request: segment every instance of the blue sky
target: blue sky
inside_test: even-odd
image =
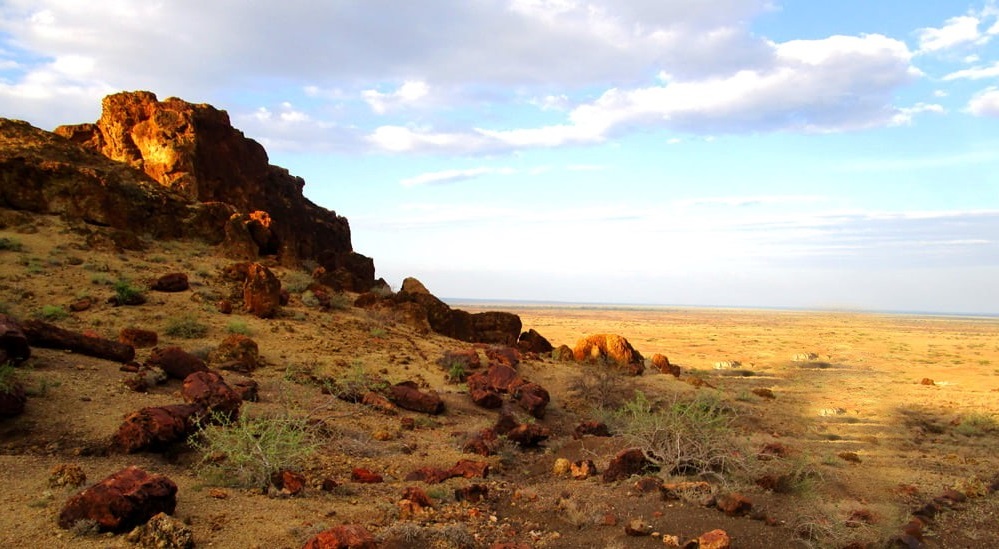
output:
[[[0,1],[0,115],[27,120],[40,127],[97,120],[102,96],[121,90],[144,89],[226,109],[236,126],[265,145],[273,162],[306,179],[306,196],[350,219],[355,249],[375,258],[378,273],[396,287],[405,276],[417,276],[436,294],[449,297],[725,306],[828,307],[880,310],[999,313],[999,9],[995,1],[617,0],[285,1],[247,9],[245,1]]]

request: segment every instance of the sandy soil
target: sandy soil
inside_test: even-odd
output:
[[[130,464],[167,475],[180,486],[176,516],[192,529],[199,547],[300,547],[313,532],[342,523],[362,523],[378,538],[397,542],[404,527],[420,533],[409,546],[485,547],[498,542],[521,542],[534,547],[663,547],[662,534],[677,535],[681,542],[718,527],[728,531],[735,547],[844,547],[849,541],[875,542],[899,534],[911,511],[946,489],[956,488],[975,497],[940,516],[924,533],[929,547],[981,547],[999,542],[995,523],[996,496],[983,494],[983,486],[995,478],[994,453],[999,439],[999,320],[748,310],[507,308],[554,343],[572,345],[587,333],[620,333],[647,357],[662,352],[683,369],[679,379],[649,371],[637,378],[614,374],[603,379],[608,388],[630,398],[636,388],[655,399],[687,399],[704,393],[723,401],[734,417],[732,453],[746,465],[740,473],[709,479],[719,493],[738,491],[753,501],[756,517],[728,517],[696,500],[662,501],[656,493],[641,493],[633,480],[604,483],[598,478],[574,480],[552,474],[556,458],[592,459],[602,471],[615,453],[629,445],[622,437],[570,437],[579,421],[601,416],[590,395],[579,393],[585,377],[594,377],[594,367],[553,361],[549,356],[524,360],[520,374],[546,387],[553,396],[548,415],[537,422],[553,431],[542,450],[509,450],[483,458],[461,453],[463,437],[495,422],[496,411],[479,409],[468,400],[467,386],[450,383],[436,361],[445,350],[470,348],[470,344],[416,333],[387,316],[353,308],[324,311],[306,306],[297,292],[276,319],[262,320],[244,314],[220,315],[213,304],[228,291],[219,273],[229,262],[196,242],[148,243],[148,250],[114,251],[87,243],[86,230],[46,218],[0,231],[21,249],[0,250],[0,306],[13,316],[30,318],[47,306],[66,306],[85,294],[95,298],[95,305],[56,322],[67,329],[92,330],[112,340],[126,326],[157,330],[161,345],[178,345],[202,353],[218,345],[238,322],[259,345],[265,364],[251,376],[261,384],[261,403],[246,403],[249,417],[280,413],[322,420],[327,426],[320,447],[303,468],[311,485],[302,497],[276,498],[255,488],[216,487],[192,468],[199,454],[183,445],[163,454],[103,455],[97,451],[116,430],[125,414],[144,406],[181,402],[177,380],[137,394],[121,384],[127,375],[116,363],[40,348],[18,373],[31,395],[24,415],[0,421],[0,547],[130,547],[122,535],[83,535],[58,528],[55,520],[65,500],[81,488],[49,486],[50,469],[64,463],[81,464],[91,484]],[[413,380],[440,393],[448,411],[437,417],[403,411],[393,416],[320,393],[320,387],[302,382],[305,373],[342,378],[361,369],[393,382]],[[142,286],[166,272],[182,271],[191,276],[192,290],[171,294],[148,292],[149,303],[135,307],[114,307],[104,302],[113,293],[107,282],[125,277]],[[453,479],[432,487],[403,480],[407,473],[423,466],[450,467],[461,458],[487,459],[493,467],[489,479]],[[397,503],[405,486],[422,485],[434,499],[434,510],[414,518],[402,518]],[[180,315],[191,314],[210,327],[204,337],[185,339],[165,335],[165,326]],[[789,493],[774,493],[755,485],[763,473],[797,471],[800,482]],[[489,496],[480,503],[456,502],[453,490],[477,481],[489,487]],[[384,475],[385,483],[361,485],[349,481],[352,467],[367,467]],[[779,443],[791,451],[789,458],[763,463],[755,453],[766,444]],[[629,520],[639,518],[651,524],[658,535],[631,538],[623,530]],[[865,510],[871,518],[856,528],[847,527],[849,516]],[[334,478],[342,485],[330,493],[316,487],[325,478]],[[288,283],[301,274],[275,267],[275,272]],[[416,430],[402,430],[402,418],[415,418]],[[793,354],[814,353],[815,359],[792,362]],[[769,389],[775,398],[760,397],[754,390]]]

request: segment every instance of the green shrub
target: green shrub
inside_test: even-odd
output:
[[[90,277],[91,284],[98,285],[102,285],[107,286],[114,285],[114,281],[107,274],[101,273],[96,273]]]
[[[312,277],[307,273],[299,271],[294,271],[286,274],[281,281],[284,288],[290,293],[297,294],[306,291],[313,282]]]
[[[345,310],[351,307],[354,304],[348,295],[341,293],[337,293],[330,297],[329,302],[329,308],[333,310]]]
[[[194,339],[204,337],[209,332],[209,326],[200,322],[194,315],[189,314],[168,319],[164,332],[166,335],[188,339]]]
[[[387,336],[387,332],[384,328],[378,327],[374,327],[369,332],[371,337],[378,338],[383,338]]]
[[[24,248],[22,243],[18,240],[13,238],[7,237],[0,237],[0,250],[9,251],[14,251],[16,252],[23,251]]]
[[[959,434],[970,437],[979,437],[996,430],[999,426],[994,417],[988,414],[979,412],[972,412],[961,417],[954,430]]]
[[[300,469],[318,447],[307,419],[284,416],[252,418],[244,412],[238,420],[229,420],[217,415],[211,424],[204,426],[189,439],[190,444],[202,453],[202,459],[196,466],[197,473],[211,483],[226,486],[268,489],[272,473],[285,469]]]
[[[122,305],[133,304],[141,304],[145,299],[141,290],[133,286],[127,279],[121,278],[113,286],[117,303]]]
[[[232,334],[236,334],[248,336],[252,334],[252,331],[249,327],[245,321],[237,320],[228,323],[226,329],[228,333]]]
[[[12,362],[5,362],[0,365],[0,393],[7,394],[16,385],[18,384],[18,373]]]
[[[53,305],[45,305],[35,314],[36,318],[50,322],[62,320],[70,316],[67,310],[61,306]]]
[[[731,461],[735,442],[731,427],[734,416],[730,409],[716,398],[701,393],[687,401],[675,397],[671,402],[652,402],[641,391],[636,391],[635,396],[611,414],[612,431],[619,433],[633,445],[641,448],[646,457],[668,474],[690,474],[727,471],[736,464]]]

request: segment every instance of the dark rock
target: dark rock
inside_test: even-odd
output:
[[[537,447],[551,436],[551,431],[546,427],[537,424],[523,423],[506,432],[505,436],[511,441],[523,448],[530,448]]]
[[[547,390],[535,383],[527,383],[522,385],[517,386],[513,393],[513,397],[520,406],[532,416],[539,419],[544,417],[547,405],[550,401],[550,396]]]
[[[249,379],[242,379],[236,381],[231,384],[232,388],[240,398],[242,401],[255,402],[259,401],[259,384],[255,380]]]
[[[21,327],[30,345],[44,348],[63,349],[98,358],[120,362],[131,362],[135,357],[135,352],[132,346],[96,337],[89,337],[83,334],[63,329],[51,324],[37,320],[29,320],[22,323]]]
[[[604,423],[595,421],[585,421],[576,426],[573,433],[573,438],[580,439],[587,435],[601,437],[607,437],[611,436],[608,426]]]
[[[119,333],[118,341],[123,344],[132,346],[134,348],[142,348],[155,347],[158,342],[158,334],[153,331],[135,328],[122,328]]]
[[[93,306],[94,302],[92,298],[88,297],[84,297],[70,303],[68,307],[70,311],[75,312],[82,312],[88,310]]]
[[[527,332],[523,332],[519,337],[517,344],[518,349],[522,352],[528,353],[545,354],[550,354],[554,348],[550,342],[542,335],[533,329],[529,329]]]
[[[641,519],[631,519],[624,529],[626,535],[636,537],[649,536],[653,531],[653,527]]]
[[[189,282],[188,277],[185,273],[177,272],[163,275],[156,280],[152,285],[150,290],[172,293],[185,291],[189,289]]]
[[[552,352],[552,359],[558,361],[563,362],[575,360],[573,350],[568,346],[563,344],[556,348]]]
[[[302,549],[377,549],[378,544],[374,537],[362,526],[354,524],[355,525],[342,525],[321,532],[311,538],[303,545]]]
[[[430,484],[438,484],[452,477],[449,471],[447,471],[438,468],[426,466],[408,473],[403,480],[410,482],[416,481],[423,482]]]
[[[247,275],[243,288],[244,308],[250,313],[261,318],[270,318],[275,315],[280,305],[280,295],[281,285],[279,279],[266,267],[258,263],[251,263],[248,268]]]
[[[519,365],[521,357],[517,349],[509,346],[494,345],[486,348],[486,357],[494,364],[498,364],[507,366],[514,370]]]
[[[306,479],[304,475],[287,469],[283,469],[273,473],[270,479],[272,484],[283,494],[293,496],[299,495],[304,491],[306,483]]]
[[[351,476],[353,482],[364,484],[374,484],[383,482],[383,478],[381,475],[364,468],[353,468]]]
[[[434,392],[426,392],[420,391],[414,382],[402,382],[389,388],[389,398],[393,403],[401,408],[408,410],[435,415],[443,412],[445,408],[444,404],[439,395]]]
[[[175,483],[163,475],[150,474],[139,468],[133,466],[117,472],[93,486],[69,498],[61,510],[58,521],[59,526],[68,529],[81,520],[92,520],[97,522],[101,531],[124,532],[146,522],[153,516],[160,512],[172,514],[175,508],[177,487]]]
[[[127,453],[142,451],[163,451],[174,443],[184,441],[196,428],[200,419],[204,414],[204,410],[201,406],[192,404],[178,404],[158,407],[147,407],[128,415],[113,438],[113,445],[117,450]]]
[[[31,355],[31,351],[28,340],[19,323],[13,317],[0,313],[0,353],[5,357],[4,362],[8,361],[12,362],[16,365],[28,359]]]
[[[511,387],[522,384],[523,380],[519,374],[510,366],[503,364],[492,364],[486,373],[486,386],[496,391],[505,393],[509,391]]]
[[[239,394],[227,385],[221,375],[211,371],[195,372],[186,377],[183,382],[182,395],[184,401],[203,407],[208,413],[218,415],[227,420],[233,420],[238,418],[240,407],[243,401]]]
[[[466,501],[471,503],[475,503],[480,501],[488,496],[488,486],[481,484],[472,484],[470,485],[456,489],[454,493],[456,502]]]
[[[655,353],[651,359],[651,367],[663,374],[673,375],[675,377],[679,377],[681,372],[679,366],[671,364],[666,356],[658,353]]]
[[[160,349],[154,349],[146,362],[146,366],[154,366],[160,368],[172,378],[182,380],[191,374],[200,371],[208,371],[209,369],[204,361],[198,357],[178,347],[173,346]]]
[[[489,463],[484,461],[477,461],[462,459],[457,462],[452,468],[448,470],[448,474],[452,477],[475,478],[487,478],[490,470]]]
[[[14,417],[23,413],[25,409],[27,401],[27,395],[23,384],[17,381],[12,381],[7,383],[5,388],[0,389],[0,418]]]
[[[216,349],[209,353],[209,363],[221,369],[248,373],[257,369],[259,365],[259,345],[252,339],[242,334],[231,334],[224,339]]]
[[[445,351],[444,355],[437,360],[437,364],[446,370],[448,370],[456,366],[461,368],[466,372],[477,369],[481,367],[481,361],[480,356],[477,350],[475,348],[462,350],[451,350]]]
[[[626,479],[631,476],[645,472],[655,467],[645,456],[640,448],[629,448],[621,451],[613,458],[604,472],[603,477],[604,482],[611,482]]]
[[[749,514],[752,509],[752,503],[748,498],[741,494],[737,493],[722,494],[716,498],[716,504],[717,508],[729,516],[741,516]]]
[[[468,453],[472,453],[484,456],[494,455],[499,447],[499,440],[495,431],[490,428],[485,428],[475,435],[466,440],[462,447],[462,451]]]
[[[432,507],[432,502],[424,490],[419,487],[408,487],[403,490],[402,498],[413,502],[422,507]]]

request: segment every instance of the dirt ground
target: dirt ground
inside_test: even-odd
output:
[[[298,548],[317,531],[340,524],[361,523],[387,547],[487,547],[501,541],[534,547],[664,547],[663,535],[676,535],[681,543],[712,529],[725,529],[736,548],[881,546],[910,520],[912,511],[952,487],[971,497],[940,514],[922,530],[927,547],[988,547],[999,543],[996,496],[985,489],[996,477],[994,452],[999,442],[999,319],[812,312],[642,308],[504,307],[558,346],[598,332],[624,335],[646,358],[660,352],[682,368],[679,379],[647,369],[643,376],[608,375],[594,388],[595,367],[538,357],[523,360],[519,374],[547,388],[553,399],[540,423],[553,433],[539,450],[510,449],[486,458],[461,452],[464,437],[496,422],[497,412],[472,405],[465,385],[451,382],[436,361],[445,351],[471,348],[471,344],[416,332],[387,315],[349,307],[327,311],[307,305],[300,289],[274,320],[217,312],[214,302],[229,290],[219,273],[229,263],[206,245],[189,242],[149,242],[143,251],[111,251],[86,227],[69,226],[54,217],[0,230],[11,245],[0,251],[0,310],[22,319],[48,315],[59,326],[115,339],[123,327],[157,330],[160,346],[177,345],[196,353],[209,352],[234,330],[251,334],[265,364],[251,375],[261,386],[261,402],[243,404],[245,416],[292,415],[325,424],[318,450],[302,467],[310,484],[302,497],[278,497],[255,488],[218,486],[195,470],[200,454],[182,444],[165,453],[109,454],[100,451],[128,413],[141,407],[182,402],[178,380],[139,393],[126,388],[119,364],[57,350],[38,349],[17,374],[30,394],[25,414],[0,421],[0,547],[132,547],[124,536],[59,529],[55,520],[65,500],[82,488],[49,486],[53,466],[79,463],[91,484],[130,464],[169,476],[179,487],[176,517],[191,527],[198,547]],[[599,476],[577,481],[551,472],[557,458],[592,459],[600,472],[630,441],[620,436],[571,438],[575,425],[603,414],[580,388],[632,397],[635,390],[664,401],[712,395],[733,414],[731,453],[742,465],[738,471],[707,478],[716,494],[740,493],[753,502],[752,516],[729,517],[694,497],[669,502],[636,488],[636,478],[604,484]],[[323,394],[308,376],[342,378],[362,370],[393,382],[411,380],[440,393],[448,409],[438,417],[404,411],[392,415]],[[113,282],[125,277],[140,287],[169,272],[188,273],[193,288],[180,294],[148,292],[145,306],[116,307],[106,303]],[[446,468],[465,458],[490,461],[488,479],[452,479],[436,486],[404,481],[405,474],[424,466]],[[405,517],[397,504],[405,487],[423,486],[435,507],[415,517]],[[168,324],[187,314],[209,327],[206,334],[192,338],[165,335]],[[477,504],[456,500],[454,490],[474,483],[486,485],[489,495]],[[781,473],[795,481],[787,490],[769,491],[756,483],[766,473]],[[366,467],[385,476],[381,484],[351,483],[352,468]],[[647,522],[656,534],[643,537],[626,536],[624,527],[634,518]],[[95,301],[89,309],[64,315],[52,312],[88,295]],[[777,460],[759,460],[760,448],[778,443],[788,454]],[[305,273],[272,267],[289,288]],[[330,492],[317,487],[329,477],[340,485]],[[403,418],[414,418],[415,430],[402,429]],[[150,349],[138,349],[138,362],[147,359]],[[693,480],[659,473],[667,481]]]

